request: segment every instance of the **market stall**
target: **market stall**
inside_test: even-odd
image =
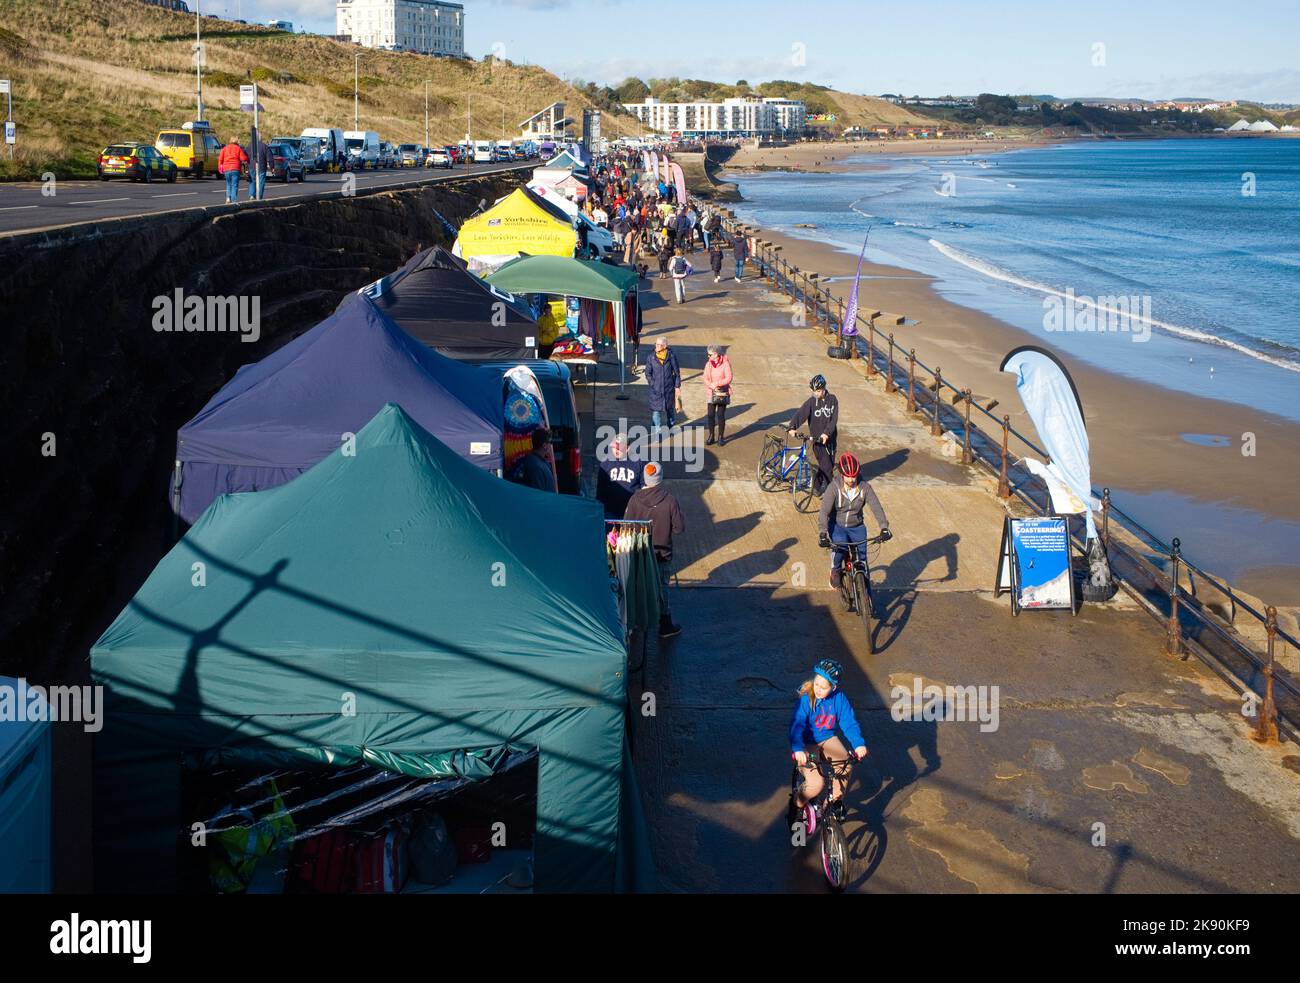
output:
[[[490,208],[469,219],[462,225],[452,251],[454,255],[465,260],[470,271],[482,277],[522,254],[533,256],[573,257],[578,244],[578,237],[572,223],[565,214],[544,202],[526,188],[518,188]]]

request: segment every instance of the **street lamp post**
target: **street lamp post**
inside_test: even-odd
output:
[[[359,131],[359,61],[360,55],[359,52],[355,54],[354,65],[354,130]]]
[[[429,99],[428,92],[429,80],[425,80],[424,84],[425,88],[425,138],[424,145],[427,149],[430,145],[429,109]]]
[[[201,122],[205,118],[203,105],[202,82],[202,67],[203,57],[201,37],[201,0],[196,0],[196,42],[195,51],[196,75],[197,113],[196,120]]]

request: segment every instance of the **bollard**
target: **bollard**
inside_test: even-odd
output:
[[[896,392],[897,388],[894,377],[894,336],[892,332],[888,335],[889,346],[888,357],[888,366],[885,390],[888,393]]]
[[[874,362],[875,355],[874,346],[874,335],[875,331],[874,322],[874,316],[869,320],[868,331],[868,346],[866,376],[871,378],[878,374]]]
[[[933,414],[931,425],[931,436],[942,436],[943,430],[940,421],[940,394],[942,390],[942,386],[941,369],[937,365],[934,374],[935,380],[934,391]]]
[[[1101,538],[1103,547],[1108,549],[1109,543],[1108,526],[1111,503],[1110,498],[1110,489],[1107,487],[1103,489],[1102,500],[1102,525]]]
[[[963,464],[971,464],[973,460],[970,441],[970,415],[972,399],[972,389],[966,388],[963,393],[965,403],[963,435],[963,448],[961,460]]]
[[[1008,450],[1010,425],[1009,424],[1009,415],[1003,415],[1003,428],[1001,450],[1001,458],[999,484],[997,493],[999,497],[1005,500],[1011,497],[1008,474]]]
[[[908,379],[907,408],[909,412],[915,412],[917,408],[917,404],[915,398],[914,379],[915,361],[915,351],[913,347],[909,352]]]
[[[1167,629],[1166,653],[1172,656],[1177,656],[1181,654],[1183,648],[1182,644],[1181,627],[1178,616],[1179,608],[1179,570],[1181,555],[1179,538],[1172,539],[1171,560],[1172,574],[1170,594],[1171,611]]]
[[[1268,660],[1263,670],[1265,679],[1265,692],[1263,704],[1258,720],[1255,740],[1264,743],[1274,743],[1278,741],[1277,713],[1274,695],[1275,652],[1277,629],[1277,608],[1271,605],[1266,608],[1267,647]]]

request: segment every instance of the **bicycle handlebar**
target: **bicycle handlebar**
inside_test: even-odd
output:
[[[882,533],[874,537],[868,538],[865,542],[866,545],[873,545],[882,543],[892,538],[892,534],[886,538]],[[836,544],[832,541],[826,538],[826,542],[820,543],[821,548],[826,549],[830,549],[837,545],[848,547],[858,545],[855,543]]]

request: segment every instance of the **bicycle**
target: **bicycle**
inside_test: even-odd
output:
[[[820,852],[825,876],[833,891],[843,891],[851,879],[849,850],[842,826],[847,817],[843,794],[832,802],[831,797],[837,775],[843,783],[846,792],[856,758],[852,755],[843,761],[834,761],[818,750],[808,752],[809,762],[816,765],[823,777],[823,789],[811,803],[817,818],[817,826],[820,830]],[[793,831],[796,822],[802,822],[802,812],[794,805],[803,782],[802,768],[796,763],[793,768],[789,811],[789,825]]]
[[[893,536],[884,532],[866,541],[866,549],[861,549],[857,543],[835,544],[828,539],[822,547],[830,549],[839,544],[848,550],[847,561],[841,569],[840,595],[846,611],[858,614],[862,621],[867,644],[867,654],[875,654],[874,632],[879,618],[871,588],[869,560],[879,551],[871,551],[870,547],[878,546]]]
[[[806,514],[813,511],[821,504],[812,490],[816,471],[816,462],[808,453],[809,435],[802,433],[796,434],[801,444],[797,449],[786,445],[782,436],[778,433],[769,432],[766,436],[756,467],[756,481],[764,491],[772,492],[782,485],[786,485],[791,493],[795,508]]]

